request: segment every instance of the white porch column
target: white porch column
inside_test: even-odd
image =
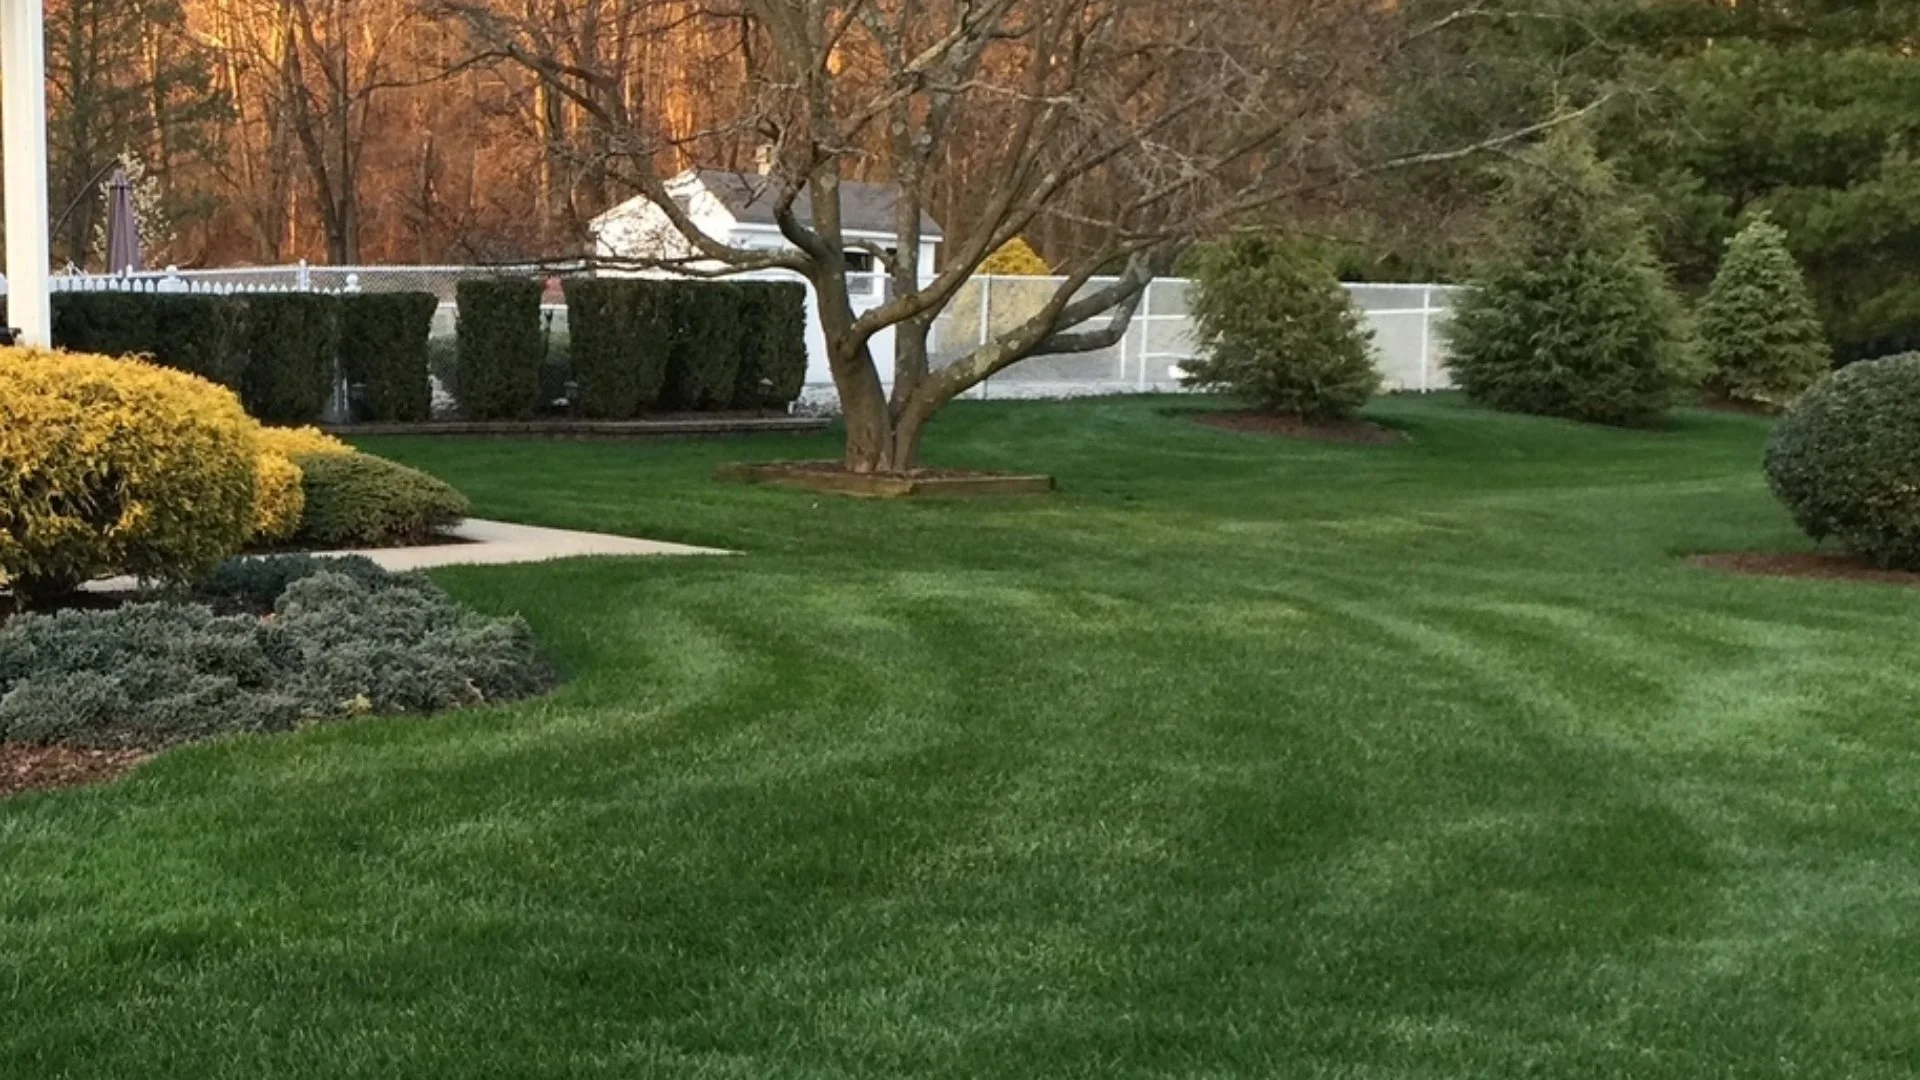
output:
[[[42,347],[50,346],[49,247],[43,0],[0,0],[0,152],[4,152],[5,262],[8,291],[8,323],[21,331],[21,343]]]

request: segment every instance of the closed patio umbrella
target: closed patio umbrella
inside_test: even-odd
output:
[[[143,260],[139,235],[139,224],[133,200],[132,186],[124,168],[117,168],[110,182],[107,215],[107,272],[115,273],[142,269]]]

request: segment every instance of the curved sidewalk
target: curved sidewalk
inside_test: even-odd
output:
[[[605,534],[537,527],[482,519],[468,519],[448,533],[452,543],[410,547],[313,552],[321,556],[363,555],[387,570],[398,572],[453,566],[476,566],[522,564],[589,556],[646,556],[731,555],[730,551]],[[123,576],[92,581],[83,587],[91,591],[126,592],[138,588],[136,579]]]

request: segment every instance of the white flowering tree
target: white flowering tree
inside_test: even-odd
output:
[[[131,189],[132,200],[142,251],[150,261],[158,261],[176,238],[175,224],[168,209],[159,179],[149,174],[140,158],[129,150],[118,157],[119,167],[124,170]],[[99,194],[102,204],[101,212],[96,219],[90,250],[91,257],[112,273],[126,268],[106,266],[108,243],[108,225],[114,193],[112,183],[102,183]]]

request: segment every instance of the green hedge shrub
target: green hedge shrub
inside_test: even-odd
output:
[[[242,381],[242,397],[250,413],[264,422],[282,424],[308,424],[320,421],[334,393],[340,329],[340,298],[334,295],[290,292],[250,294],[247,298],[247,350],[249,358]]]
[[[295,544],[328,548],[390,546],[424,541],[465,519],[471,507],[465,497],[446,483],[420,471],[368,454],[312,455],[295,459],[302,470],[306,506]]]
[[[743,317],[741,307],[741,284],[730,282],[684,281],[658,283],[669,299],[673,337],[661,401],[665,408],[694,411],[725,409],[733,403],[741,360]]]
[[[492,278],[462,281],[457,284],[459,393],[462,411],[469,420],[532,418],[539,406],[540,379],[543,351],[540,304],[545,285],[537,279]]]
[[[250,311],[247,301],[240,297],[157,294],[150,297],[153,319],[151,354],[157,363],[198,375],[239,392],[250,364],[248,332]]]
[[[1920,571],[1920,353],[1852,364],[1823,378],[1797,400],[1773,430],[1764,462],[1771,487],[1799,524],[1815,541],[1834,539],[1850,551],[1885,567]]]
[[[378,422],[404,422],[430,419],[431,403],[427,346],[438,301],[433,294],[424,292],[356,293],[341,297],[339,355],[342,373],[349,383],[360,385],[359,419]]]
[[[1785,231],[1762,215],[1756,218],[1729,242],[1723,262],[1698,311],[1707,390],[1725,400],[1778,408],[1788,405],[1831,369],[1832,361],[1826,334],[1800,269],[1787,247]]]
[[[185,294],[148,294],[101,292],[61,292],[52,295],[52,338],[56,348],[112,356],[143,355],[162,365],[194,374],[239,391],[248,363],[246,330],[247,302],[241,297]]]
[[[1372,334],[1349,295],[1326,265],[1302,250],[1269,237],[1243,235],[1209,251],[1198,267],[1198,289],[1192,305],[1204,356],[1187,364],[1187,386],[1232,393],[1260,409],[1318,420],[1344,418],[1358,411],[1382,385],[1371,351]]]
[[[1611,424],[1640,424],[1658,418],[1699,375],[1683,307],[1653,253],[1644,225],[1611,171],[1596,155],[1590,139],[1569,124],[1526,153],[1508,172],[1493,213],[1496,231],[1467,291],[1454,305],[1448,325],[1451,376],[1472,398],[1495,409]]]
[[[158,747],[227,733],[285,731],[301,723],[368,713],[423,712],[531,696],[553,684],[523,620],[485,617],[460,606],[421,575],[348,575],[325,571],[292,577],[275,602],[273,620],[247,615],[217,617],[202,605],[167,603],[132,605],[113,610],[18,616],[0,627],[0,740],[88,747]]]
[[[114,357],[149,354],[153,353],[154,319],[152,296],[144,294],[109,292],[56,292],[51,295],[51,337],[55,347],[71,351]]]
[[[652,407],[659,398],[666,374],[670,347],[671,313],[661,283],[637,279],[577,278],[566,281],[571,371],[578,395],[578,409],[583,415],[597,419],[630,419]]]
[[[809,361],[806,341],[807,289],[799,283],[737,282],[741,300],[741,327],[740,360],[732,402],[736,409],[785,409],[800,397]]]

